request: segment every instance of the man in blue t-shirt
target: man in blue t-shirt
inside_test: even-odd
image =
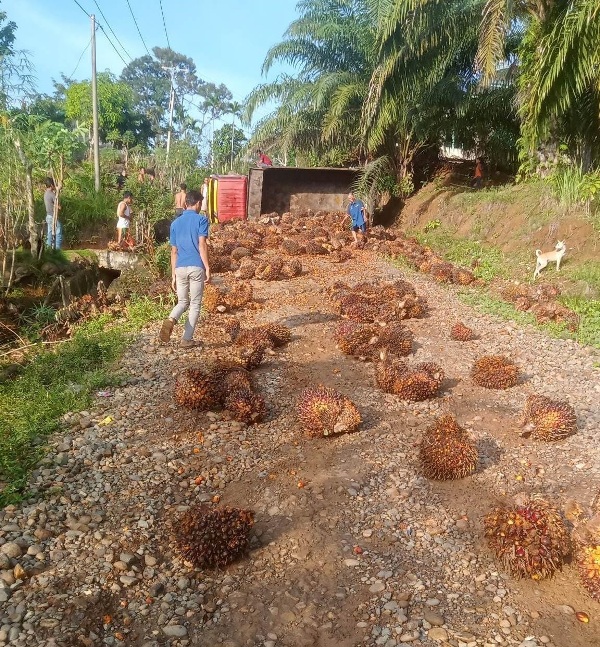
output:
[[[197,191],[189,191],[185,198],[186,210],[171,224],[170,231],[172,287],[177,293],[178,302],[167,319],[163,322],[159,335],[160,342],[168,342],[174,326],[189,307],[187,320],[185,325],[181,347],[190,348],[202,345],[192,339],[199,318],[205,281],[210,282],[210,273],[207,244],[209,225],[208,219],[200,213],[203,196]]]
[[[363,202],[355,198],[354,194],[351,191],[348,195],[349,205],[347,211],[347,215],[351,220],[351,224],[354,240],[354,244],[358,246],[358,232],[360,231],[363,237],[366,233],[366,220],[365,207]]]

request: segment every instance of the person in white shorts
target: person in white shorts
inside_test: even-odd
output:
[[[117,215],[118,219],[117,224],[117,243],[121,245],[125,230],[129,229],[131,220],[131,205],[133,201],[132,193],[127,191],[123,195],[123,199],[119,203],[117,209]]]

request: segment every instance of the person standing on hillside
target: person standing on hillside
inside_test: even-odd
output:
[[[169,342],[174,327],[184,313],[189,309],[180,346],[185,349],[201,346],[201,342],[194,341],[193,336],[200,314],[204,285],[211,278],[208,257],[207,241],[209,229],[208,217],[200,213],[202,202],[202,196],[200,192],[192,190],[186,194],[186,210],[171,225],[170,235],[172,287],[176,292],[178,301],[168,318],[164,320],[159,335],[160,342]]]
[[[358,236],[359,231],[363,237],[366,235],[366,215],[364,203],[360,200],[356,199],[353,193],[351,191],[348,195],[349,204],[347,210],[347,214],[344,220],[345,223],[346,218],[350,218],[351,222],[352,232],[354,239],[354,245],[358,246],[359,241]]]
[[[53,249],[60,250],[62,245],[62,224],[58,217],[58,212],[60,205],[56,204],[56,187],[54,181],[51,177],[46,177],[45,182],[44,202],[46,213],[46,219],[47,229],[46,244],[49,249]]]
[[[482,189],[484,168],[483,161],[481,157],[476,157],[476,163],[473,182],[472,181],[472,186],[477,189]]]
[[[130,227],[132,214],[131,213],[131,205],[133,201],[133,197],[131,192],[126,191],[123,195],[123,199],[119,203],[117,209],[117,243],[119,246],[122,244],[124,236],[126,237],[127,231]]]
[[[180,185],[180,189],[175,195],[175,217],[180,216],[183,212],[185,208],[185,201],[187,186],[184,182]]]

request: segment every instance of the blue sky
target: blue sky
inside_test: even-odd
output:
[[[280,40],[289,23],[296,17],[296,0],[162,0],[168,36],[173,49],[192,58],[196,63],[199,77],[207,81],[227,84],[237,101],[242,101],[255,86],[265,80],[261,75],[261,66],[268,49]],[[50,93],[52,89],[52,78],[60,79],[60,73],[71,74],[90,39],[89,19],[73,0],[0,0],[0,8],[18,25],[16,48],[27,50],[34,66],[39,91]],[[134,58],[144,55],[146,51],[134,23],[126,0],[97,0],[108,22],[129,54]],[[167,47],[167,43],[161,15],[159,0],[129,0],[144,40],[150,50],[155,46]],[[98,30],[97,43],[98,71],[109,70],[118,75],[124,66],[123,62],[112,48],[102,32]],[[88,49],[73,76],[77,79],[90,78],[90,54]],[[93,0],[78,0],[86,12],[95,14],[114,41]],[[280,70],[274,69],[267,79],[273,79]],[[123,58],[129,62],[127,55],[122,53]]]

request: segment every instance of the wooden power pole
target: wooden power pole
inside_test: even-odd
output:
[[[96,53],[96,25],[95,16],[91,14],[91,42],[92,64],[92,97],[93,119],[93,147],[94,165],[95,187],[96,192],[100,192],[100,170],[99,147],[98,105],[97,84]]]

